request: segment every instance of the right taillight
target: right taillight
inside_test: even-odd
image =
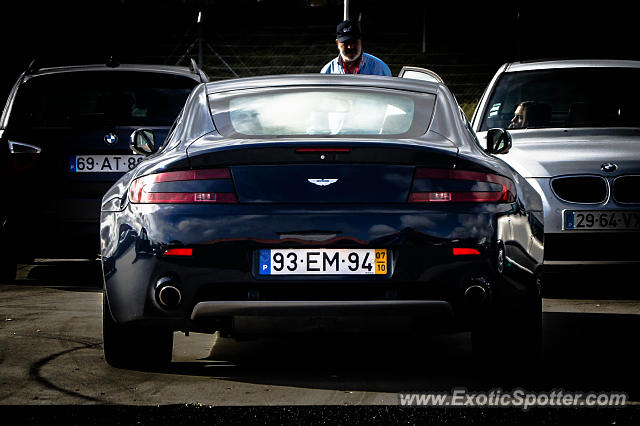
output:
[[[463,202],[506,203],[514,202],[516,197],[516,190],[513,181],[506,177],[499,175],[481,172],[458,170],[452,170],[417,168],[415,174],[413,185],[408,201],[414,203]]]
[[[225,168],[216,169],[177,171],[152,174],[135,179],[132,183],[129,190],[129,198],[132,203],[164,203],[168,204],[187,203],[238,203],[229,169]]]
[[[19,171],[25,170],[34,164],[41,152],[41,148],[37,146],[25,143],[8,140],[8,144],[14,170]]]

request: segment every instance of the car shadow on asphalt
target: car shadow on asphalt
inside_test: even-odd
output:
[[[637,331],[640,327],[640,315],[568,313],[546,312],[544,318],[543,356],[538,366],[522,364],[513,369],[502,369],[500,362],[490,365],[472,358],[469,333],[418,337],[373,335],[365,336],[323,336],[296,338],[265,338],[249,341],[218,338],[213,345],[210,355],[193,363],[185,362],[173,363],[171,370],[174,374],[208,376],[255,384],[338,390],[398,393],[399,392],[450,391],[454,388],[482,391],[494,389],[512,390],[518,388],[535,391],[551,391],[555,389],[579,392],[621,391],[627,393],[632,400],[640,401],[640,376],[636,361],[640,358],[640,349],[636,342]]]
[[[341,335],[260,338],[255,340],[239,341],[226,338],[217,338],[210,353],[192,361],[173,362],[167,373],[221,378],[228,380],[257,384],[352,391],[389,392],[449,391],[456,387],[480,390],[521,388],[544,391],[559,389],[578,391],[626,391],[634,401],[640,401],[640,370],[636,367],[640,355],[640,347],[637,343],[637,332],[640,328],[640,315],[558,312],[544,312],[543,358],[537,367],[524,365],[516,370],[502,370],[499,362],[490,365],[472,357],[469,333],[421,336],[396,334]],[[72,291],[100,291],[101,283],[100,263],[96,261],[62,261],[52,260],[23,265],[15,284],[52,287]]]

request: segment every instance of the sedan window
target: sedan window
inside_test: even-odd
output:
[[[640,127],[640,86],[636,83],[640,78],[640,70],[631,68],[573,68],[529,71],[505,73],[498,83],[490,99],[481,127],[481,132],[496,127],[515,129],[547,128],[606,127]]]

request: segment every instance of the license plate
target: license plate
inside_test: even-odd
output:
[[[640,230],[640,212],[636,211],[570,211],[568,210],[564,212],[564,230],[571,230]]]
[[[136,167],[145,157],[141,155],[79,155],[70,157],[69,168],[72,173],[85,173],[98,172],[102,173],[109,172],[119,172],[121,173],[129,171]]]
[[[386,249],[275,249],[271,250],[263,249],[259,251],[259,275],[385,275],[388,271],[388,253]]]

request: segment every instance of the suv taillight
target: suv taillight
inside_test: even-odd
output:
[[[167,172],[148,175],[135,179],[132,183],[129,190],[129,198],[132,203],[238,203],[229,169],[225,168],[218,169],[194,170]]]
[[[516,195],[515,185],[510,179],[500,175],[471,171],[417,168],[411,193],[409,195],[409,202],[416,203],[424,202],[428,203],[439,202],[474,202],[497,203],[510,203],[515,201]]]
[[[18,171],[22,171],[30,167],[36,160],[41,152],[41,148],[37,146],[29,144],[9,140],[8,142],[9,150],[14,170]]]

